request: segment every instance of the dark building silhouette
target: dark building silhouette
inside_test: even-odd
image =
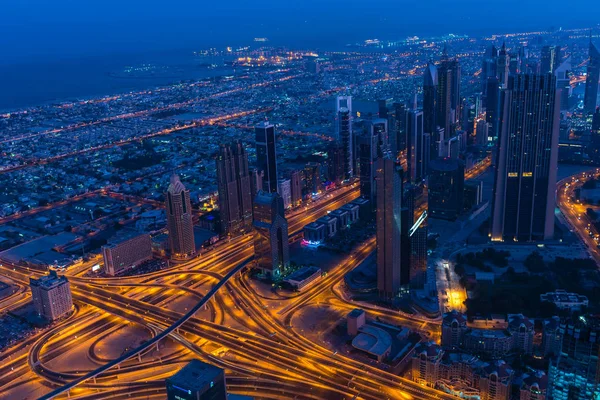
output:
[[[540,74],[553,74],[558,66],[561,64],[561,58],[562,58],[560,46],[544,46],[541,51],[540,66]]]
[[[189,191],[185,189],[178,176],[174,174],[170,180],[170,184],[165,194],[166,202],[167,226],[169,237],[170,250],[172,258],[181,259],[185,259],[194,256],[196,252],[193,226],[192,213]]]
[[[551,75],[519,75],[509,78],[507,89],[502,92],[502,123],[500,137],[497,148],[497,164],[492,207],[491,234],[492,240],[527,241],[549,239],[553,238],[556,177],[559,128],[559,104],[556,99],[556,78]]]
[[[422,180],[427,174],[427,170],[430,157],[431,144],[430,141],[431,137],[429,133],[424,132],[424,116],[423,112],[416,110],[409,110],[406,114],[406,126],[407,148],[406,157],[407,161],[408,177],[409,182],[416,182]]]
[[[394,103],[393,107],[394,111],[393,125],[390,129],[390,144],[393,156],[395,156],[400,152],[406,149],[407,144],[406,131],[406,119],[407,109],[405,103]]]
[[[600,80],[600,52],[590,40],[589,47],[589,60],[587,68],[586,84],[584,98],[584,110],[590,113],[594,112],[598,104],[598,100]]]
[[[276,193],[270,193],[262,191],[257,194],[254,203],[254,210],[253,214],[254,220],[253,225],[256,231],[254,240],[255,256],[258,268],[262,270],[264,274],[273,278],[277,278],[289,269],[289,250],[288,227],[287,221],[284,214],[284,208],[283,199]]]
[[[332,143],[328,149],[327,170],[328,180],[337,184],[340,184],[344,178],[344,151],[339,143]]]
[[[376,236],[377,244],[377,286],[380,297],[387,299],[391,299],[397,296],[402,286],[409,283],[409,271],[403,271],[401,267],[401,224],[402,202],[402,168],[390,158],[383,158],[378,160],[376,170],[377,200],[377,209],[376,214],[377,232]]]
[[[434,134],[437,126],[437,113],[438,105],[437,107],[438,95],[438,75],[436,66],[431,61],[427,66],[424,72],[423,91],[423,131],[432,135]]]
[[[276,142],[274,126],[266,121],[255,127],[256,146],[257,168],[263,172],[263,190],[272,193],[277,192],[278,185],[277,184],[278,180],[276,150]]]
[[[504,42],[498,54],[496,61],[496,75],[502,88],[507,86],[510,69],[510,57],[508,53]]]
[[[428,196],[428,209],[430,217],[451,220],[455,220],[461,213],[463,209],[464,199],[464,167],[461,161],[455,159],[445,158],[430,161]]]
[[[343,173],[343,180],[351,179],[354,175],[354,147],[352,129],[352,96],[338,96],[336,99],[336,115],[335,119],[336,139],[340,144],[342,151]]]
[[[492,138],[494,142],[498,139],[500,122],[500,93],[501,93],[499,80],[495,77],[490,77],[487,82],[486,117],[486,121],[489,125],[488,137]]]
[[[248,165],[248,157],[242,143],[238,142],[231,146],[225,145],[221,145],[216,160],[217,183],[219,195],[219,207],[221,219],[221,226],[224,234],[233,235],[251,229],[252,223],[252,192],[251,177]]]
[[[379,157],[378,152],[378,137],[368,130],[367,132],[357,137],[357,147],[359,162],[359,167],[360,190],[361,196],[369,200],[371,207],[374,209],[376,205],[376,194],[375,175],[376,163]]]

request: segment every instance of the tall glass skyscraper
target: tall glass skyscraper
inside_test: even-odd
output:
[[[255,229],[255,239],[254,244],[257,267],[263,271],[266,275],[273,277],[278,277],[289,268],[289,250],[288,225],[284,213],[283,199],[276,193],[271,193],[260,191],[254,200],[254,206],[253,225]]]
[[[257,163],[257,168],[264,172],[263,183],[263,190],[270,193],[276,193],[278,188],[277,184],[278,178],[277,172],[276,141],[274,127],[275,126],[265,121],[257,126],[255,128]]]
[[[344,180],[351,179],[354,175],[354,147],[352,131],[352,96],[337,96],[336,101],[335,133],[337,141],[340,143],[342,149],[343,169],[343,176]]]
[[[589,47],[589,62],[587,68],[586,84],[584,98],[584,110],[589,113],[594,112],[599,102],[598,98],[600,81],[600,52],[590,40]]]
[[[189,191],[185,189],[178,176],[175,173],[170,180],[170,184],[165,194],[166,202],[167,224],[171,256],[176,259],[186,259],[196,254],[195,241],[193,227],[192,212]]]
[[[226,234],[234,234],[251,229],[252,222],[252,195],[251,178],[248,163],[248,157],[244,147],[239,141],[233,145],[221,145],[216,160],[217,183],[219,195],[218,201],[221,219],[222,232]]]
[[[502,105],[501,132],[497,147],[497,163],[493,199],[491,230],[491,240],[530,241],[552,239],[554,230],[554,217],[559,128],[559,104],[557,100],[556,77],[549,75],[519,75],[509,77],[507,88],[502,93]]]
[[[401,267],[401,232],[402,194],[402,168],[398,165],[390,157],[378,159],[376,171],[377,203],[376,217],[377,229],[376,237],[377,243],[377,286],[380,297],[387,299],[391,299],[397,296],[402,286],[409,283],[409,271],[403,271]]]

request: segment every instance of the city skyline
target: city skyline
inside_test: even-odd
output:
[[[29,0],[30,14],[25,18],[23,5],[9,5],[31,24],[45,12],[46,21],[5,48],[12,54],[0,69],[25,56],[36,67],[19,73],[42,70],[51,57],[81,57],[81,66],[58,62],[47,74],[35,75],[19,96],[10,95],[20,78],[1,84],[11,111],[0,111],[0,376],[0,397],[10,399],[140,399],[454,400],[600,400],[600,109],[596,100],[600,82],[596,60],[600,26],[568,25],[594,11],[555,14],[551,4],[509,2],[505,8],[464,0],[452,4],[439,0],[427,5],[383,0],[366,8],[357,2],[275,3],[270,1],[207,5],[178,2],[167,7],[148,3],[130,18],[126,14],[137,2],[116,7],[58,2],[53,9]],[[153,52],[172,42],[171,50],[151,61],[125,62],[169,25],[174,29],[154,43]],[[131,49],[125,59],[109,56],[86,33],[103,24],[114,28],[103,37],[104,46],[121,35],[111,50]],[[28,40],[46,26],[47,34],[34,50]],[[93,70],[86,71],[86,52],[95,52]],[[54,46],[60,49],[46,60],[33,61]],[[425,20],[433,28],[404,34]],[[58,32],[69,32],[62,41],[49,45]],[[462,23],[463,33],[445,29]],[[89,86],[76,88],[87,73]],[[549,28],[531,31],[541,21]]]

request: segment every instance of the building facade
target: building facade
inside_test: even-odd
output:
[[[169,186],[165,195],[166,200],[167,226],[169,233],[169,241],[171,257],[177,259],[186,259],[195,255],[196,251],[194,234],[192,210],[189,191],[185,189],[178,176],[174,174],[171,178]]]
[[[257,169],[264,172],[262,190],[271,193],[277,192],[277,188],[278,172],[277,167],[276,144],[275,130],[274,125],[266,121],[264,121],[255,127],[256,152],[257,162]]]
[[[273,278],[277,278],[289,269],[289,250],[288,227],[284,212],[283,200],[277,193],[259,192],[254,201],[254,220],[253,225],[255,229],[255,237],[254,242],[255,256],[257,267],[267,276]]]
[[[128,268],[132,268],[152,258],[152,244],[149,234],[138,234],[117,242],[102,246],[102,252],[104,264],[104,270],[107,275],[114,276]]]
[[[32,294],[33,303],[37,313],[51,322],[66,315],[72,310],[73,306],[71,291],[69,282],[66,277],[57,275],[55,271],[50,271],[49,275],[36,279],[30,277],[30,287]]]

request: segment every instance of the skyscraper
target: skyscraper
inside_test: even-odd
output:
[[[406,105],[403,103],[394,103],[393,107],[394,109],[393,125],[390,131],[390,146],[392,151],[392,155],[395,156],[401,151],[405,150],[407,141],[406,136]]]
[[[460,95],[461,89],[461,66],[457,59],[448,57],[446,47],[444,50],[438,69],[438,92],[445,92],[439,95],[442,104],[446,98],[450,98],[448,106],[440,105],[439,111],[443,114],[448,114],[447,120],[443,121],[439,121],[438,125],[444,128],[447,135],[452,134],[452,126],[458,122],[461,114],[460,110],[461,104],[461,99]]]
[[[166,202],[167,226],[169,233],[169,240],[171,255],[172,258],[181,259],[185,259],[195,255],[195,244],[192,215],[192,211],[189,192],[184,186],[177,175],[173,174],[170,180],[170,184],[165,194]]]
[[[217,183],[219,195],[219,206],[221,221],[222,232],[225,234],[233,235],[250,229],[252,224],[252,192],[251,177],[248,165],[248,157],[244,147],[239,141],[232,146],[226,145],[221,145],[216,160]]]
[[[302,172],[299,170],[295,170],[290,173],[291,199],[293,206],[299,206],[302,201]]]
[[[487,82],[486,117],[486,121],[489,125],[490,129],[489,136],[494,143],[498,139],[500,122],[500,101],[501,85],[497,77],[490,77]]]
[[[352,131],[352,96],[337,96],[336,101],[335,133],[337,141],[340,143],[342,149],[343,171],[343,180],[351,179],[354,175],[354,147]]]
[[[366,121],[365,126],[368,135],[376,138],[377,142],[377,148],[376,146],[377,154],[380,157],[389,153],[390,152],[388,136],[388,122],[386,119],[379,118],[375,119]]]
[[[497,63],[498,51],[496,47],[492,45],[491,47],[486,50],[482,64],[481,83],[481,89],[484,99],[487,95],[487,82],[489,78],[493,77],[497,77]]]
[[[561,64],[561,46],[544,46],[541,51],[540,68],[540,74],[553,74],[558,66]]]
[[[428,196],[428,209],[431,217],[443,219],[454,220],[459,216],[463,208],[464,176],[464,167],[461,161],[456,159],[444,158],[430,161]]]
[[[263,180],[263,190],[270,193],[277,192],[277,182],[278,178],[277,169],[276,146],[276,141],[274,127],[273,125],[265,121],[255,127],[257,166],[258,169],[263,171],[264,175]]]
[[[416,110],[409,110],[406,114],[406,124],[407,152],[406,157],[407,161],[408,179],[411,182],[416,182],[421,180],[426,176],[430,155],[431,144],[429,134],[424,132],[424,116],[423,112]]]
[[[584,110],[589,113],[595,112],[596,107],[599,103],[598,99],[600,80],[600,52],[594,45],[590,38],[589,49],[589,62],[587,68],[587,73],[584,100]]]
[[[437,124],[437,116],[436,116],[438,96],[437,92],[438,90],[438,76],[437,69],[433,63],[429,62],[424,72],[423,91],[423,131],[432,135],[434,134]]]
[[[257,267],[262,270],[265,275],[272,277],[278,277],[289,268],[289,250],[288,227],[287,221],[284,214],[284,207],[282,198],[277,193],[259,192],[254,201],[254,219],[255,237],[254,244]]]
[[[344,168],[345,164],[344,155],[344,151],[339,143],[331,143],[327,153],[328,157],[327,164],[328,162],[328,180],[337,184],[341,183],[344,178]]]
[[[502,93],[503,102],[501,134],[497,148],[497,165],[494,189],[491,226],[491,240],[505,240],[526,241],[551,239],[553,237],[557,159],[559,128],[559,105],[557,101],[556,78],[551,75],[519,75],[509,77],[507,89]]]
[[[501,87],[506,87],[508,80],[510,64],[510,57],[507,51],[505,43],[503,43],[496,60],[496,75],[500,83]]]
[[[375,201],[376,196],[375,181],[375,176],[376,162],[379,157],[378,152],[378,138],[372,131],[368,130],[365,133],[357,137],[357,146],[359,162],[359,166],[360,190],[361,196],[369,200],[371,206],[374,210],[376,204]]]
[[[390,158],[383,158],[378,160],[376,169],[377,203],[376,217],[377,221],[377,286],[379,294],[382,298],[391,299],[397,296],[402,286],[409,283],[409,271],[403,271],[401,267],[401,225],[402,193],[402,168]]]

